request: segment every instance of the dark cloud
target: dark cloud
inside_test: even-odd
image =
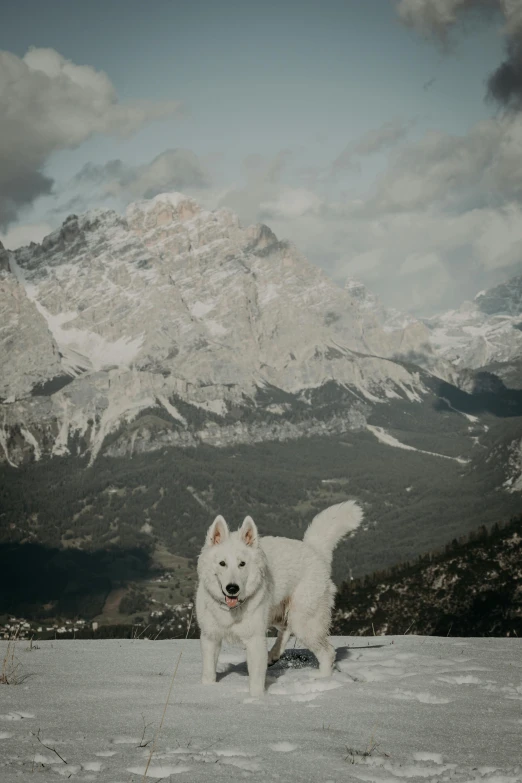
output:
[[[468,22],[477,12],[482,15],[501,10],[508,16],[512,13],[508,7],[513,0],[400,0],[397,4],[397,12],[402,22],[426,37],[435,35],[445,46],[449,45],[449,33],[464,16]]]
[[[522,110],[522,33],[519,40],[515,38],[509,42],[507,48],[507,58],[492,75],[488,81],[488,97],[502,106],[512,110],[518,111]]]
[[[487,98],[495,102],[501,107],[509,110],[522,111],[522,0],[400,0],[396,9],[403,23],[424,35],[434,35],[446,46],[450,31],[464,18],[476,13],[489,15],[493,12],[500,13],[503,17],[504,24],[502,30],[506,39],[506,58],[488,79]]]
[[[88,66],[79,66],[67,60],[54,50],[32,48],[22,59],[7,51],[0,51],[0,227],[5,227],[15,220],[20,209],[30,204],[38,197],[51,191],[53,182],[44,172],[45,163],[52,154],[61,150],[76,148],[94,134],[101,133],[123,136],[129,136],[151,120],[171,115],[178,107],[174,102],[155,103],[146,101],[120,103],[113,86],[106,75]]]
[[[8,225],[16,220],[19,210],[39,196],[47,195],[51,192],[53,185],[53,180],[36,170],[16,164],[12,166],[5,162],[4,169],[0,176],[0,228],[5,229]]]

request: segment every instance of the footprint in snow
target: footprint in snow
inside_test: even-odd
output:
[[[32,757],[34,764],[49,765],[61,765],[64,763],[56,756],[50,756],[38,753],[37,753]]]
[[[276,695],[288,695],[294,701],[308,701],[315,698],[325,691],[336,689],[344,686],[344,683],[333,680],[311,678],[309,681],[283,682],[278,682],[270,688],[269,693]]]
[[[11,721],[17,721],[25,719],[34,719],[35,715],[31,713],[26,712],[22,712],[16,711],[18,712],[12,712],[5,714],[0,714],[0,720]]]
[[[4,731],[0,731],[0,740],[4,739],[8,739],[12,737],[12,734],[8,732]]]
[[[398,689],[391,695],[395,698],[402,700],[416,700],[421,703],[430,704],[447,704],[451,702],[451,699],[436,696],[432,694],[424,692],[422,693],[417,693],[409,691],[403,691]]]
[[[414,761],[428,762],[430,761],[438,765],[443,765],[443,759],[442,754],[437,753],[423,752],[418,752],[413,754]]]
[[[189,771],[191,767],[180,765],[149,765],[147,772],[145,766],[139,766],[128,768],[127,772],[149,778],[167,778],[171,775],[183,773]]]
[[[288,742],[283,741],[283,742],[276,743],[269,746],[273,751],[280,752],[291,752],[296,750],[298,746]]]
[[[102,763],[93,761],[91,762],[86,762],[81,765],[83,770],[86,771],[96,772],[100,772],[102,768]]]
[[[260,770],[261,766],[256,762],[245,758],[229,757],[225,757],[220,760],[220,764],[226,765],[233,766],[246,771],[251,772],[255,772]]]
[[[459,685],[466,685],[481,684],[481,680],[471,675],[463,675],[465,676],[460,676],[438,677],[437,679],[442,682]]]
[[[52,768],[54,773],[58,774],[65,778],[70,779],[73,775],[77,775],[81,770],[81,765],[70,765],[72,764],[64,765],[63,764],[60,766],[53,766]],[[86,776],[81,779],[85,780],[89,780],[89,777]]]

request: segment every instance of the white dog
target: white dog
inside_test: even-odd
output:
[[[349,501],[320,513],[315,517],[305,533],[303,541],[279,537],[260,537],[254,522],[248,515],[237,532],[231,533],[224,518],[218,515],[210,527],[198,561],[198,585],[196,599],[196,611],[201,633],[204,684],[215,683],[218,656],[223,639],[241,643],[246,647],[251,697],[260,697],[264,691],[267,665],[276,662],[283,652],[292,633],[315,654],[319,663],[319,677],[331,675],[336,652],[327,639],[336,589],[330,577],[333,550],[342,537],[357,527],[362,519],[362,511],[355,502]],[[267,658],[266,631],[268,627],[278,627],[279,635]]]

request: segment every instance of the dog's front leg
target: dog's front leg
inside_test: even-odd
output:
[[[201,640],[200,638],[203,663],[202,682],[204,684],[214,684],[216,681],[216,671],[218,658],[221,645],[221,640],[201,634]]]
[[[259,697],[264,694],[267,664],[267,653],[266,640],[265,636],[254,636],[246,642],[247,662],[249,677],[249,688],[251,697]]]

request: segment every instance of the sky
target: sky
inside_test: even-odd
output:
[[[3,0],[0,30],[0,239],[9,249],[41,239],[71,214],[94,208],[124,209],[129,202],[167,191],[183,191],[210,209],[226,207],[237,211],[243,224],[265,222],[342,285],[350,278],[360,279],[389,305],[424,316],[458,305],[482,289],[522,272],[522,2],[511,0],[341,0],[251,3],[235,1],[118,0],[80,4],[64,0]]]

